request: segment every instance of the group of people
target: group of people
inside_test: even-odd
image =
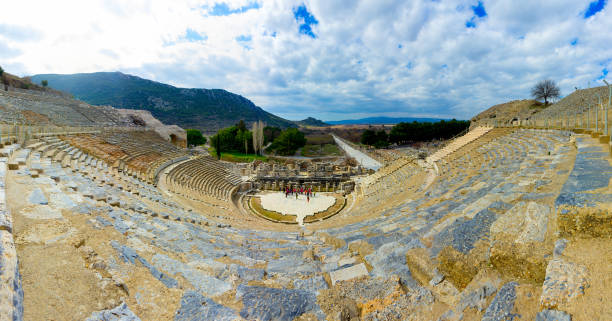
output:
[[[311,196],[314,198],[315,194],[311,187],[298,187],[300,188],[286,186],[288,187],[285,187],[285,194],[286,198],[290,195],[295,195],[296,199],[298,199],[298,195],[305,195],[307,199],[307,202],[309,202]]]

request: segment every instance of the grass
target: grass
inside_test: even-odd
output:
[[[338,147],[334,144],[315,145],[311,144],[308,144],[303,147],[302,146],[301,155],[307,157],[331,156],[342,156],[342,153]]]
[[[242,163],[246,163],[251,162],[254,160],[260,160],[265,162],[269,161],[267,157],[254,154],[247,154],[235,152],[221,152],[221,160],[232,162]],[[208,149],[211,156],[216,158],[216,152],[213,146]]]
[[[259,197],[251,197],[249,203],[251,210],[260,216],[267,219],[277,222],[285,223],[290,224],[297,224],[296,215],[285,215],[277,212],[264,209],[261,205],[261,201]]]
[[[310,135],[306,136],[307,141],[306,144],[311,145],[319,145],[330,144],[334,144],[335,142],[332,136],[328,134],[322,134],[318,135]]]
[[[339,212],[345,207],[346,203],[346,198],[336,195],[333,196],[336,198],[335,204],[330,207],[327,210],[316,213],[310,216],[306,216],[304,219],[304,223],[310,223],[322,220],[331,217]]]

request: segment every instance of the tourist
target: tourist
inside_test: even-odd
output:
[[[308,194],[307,197],[307,202],[309,203],[310,198]]]

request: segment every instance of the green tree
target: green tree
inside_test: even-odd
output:
[[[43,80],[42,79],[41,84],[45,89],[48,85],[48,81],[46,80]]]
[[[280,136],[276,138],[271,146],[272,149],[276,150],[277,153],[281,155],[286,156],[294,155],[298,148],[303,147],[306,143],[306,139],[304,134],[295,128],[288,128],[280,134]]]
[[[188,129],[186,130],[187,136],[187,142],[188,146],[193,146],[202,145],[206,143],[206,139],[199,130],[195,129]]]
[[[361,139],[361,143],[365,145],[374,145],[377,139],[377,136],[375,131],[370,129],[366,129],[362,134]]]

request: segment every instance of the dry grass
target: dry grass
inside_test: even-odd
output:
[[[262,207],[260,198],[256,197],[252,197],[248,203],[250,208],[252,212],[263,218],[276,222],[288,224],[297,224],[296,215],[286,215],[273,211],[267,210]]]

